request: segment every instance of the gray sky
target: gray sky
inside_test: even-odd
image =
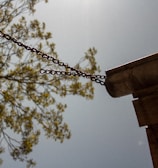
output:
[[[56,49],[61,59],[73,66],[84,54],[87,49],[94,46],[98,50],[97,59],[98,63],[101,67],[103,75],[108,70],[120,65],[153,53],[157,52],[158,36],[158,23],[157,19],[158,13],[158,1],[140,0],[63,0],[48,0],[51,1],[47,4],[42,3],[37,6],[37,11],[34,17],[42,21],[46,22],[47,30],[52,32],[54,41],[56,44]],[[36,168],[73,168],[136,168],[151,168],[152,165],[145,129],[139,127],[132,103],[132,96],[127,96],[119,98],[111,98],[108,94],[103,86],[95,84],[95,100],[89,101],[77,96],[70,96],[62,101],[69,105],[64,115],[65,122],[68,122],[72,132],[72,138],[62,144],[42,137],[39,144],[31,155],[34,157],[38,164]],[[23,165],[7,161],[3,166],[4,168],[13,167],[23,168]]]

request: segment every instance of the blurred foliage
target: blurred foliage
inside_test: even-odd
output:
[[[71,137],[71,133],[67,124],[63,120],[63,113],[66,109],[67,105],[57,101],[58,96],[63,97],[70,95],[78,95],[86,98],[87,99],[92,99],[94,95],[94,88],[92,82],[87,80],[83,80],[78,77],[44,75],[39,73],[40,68],[51,68],[61,70],[61,68],[43,59],[38,55],[26,51],[13,43],[1,38],[0,39],[0,114],[0,153],[4,152],[3,144],[7,144],[10,154],[15,160],[26,161],[28,167],[35,165],[34,161],[32,159],[28,159],[27,155],[33,150],[33,148],[38,142],[41,131],[44,132],[45,136],[61,142]],[[31,44],[36,48],[48,54],[58,58],[58,54],[55,50],[55,45],[52,41],[52,35],[50,32],[46,32],[46,27],[45,23],[40,23],[40,21],[27,19],[27,15],[33,14],[35,11],[35,5],[41,1],[39,0],[1,0],[0,7],[0,30],[9,34],[25,44]],[[90,48],[85,54],[85,55],[74,67],[88,73],[94,74],[99,71],[95,58],[96,50],[95,48]],[[2,163],[1,159],[0,163]]]

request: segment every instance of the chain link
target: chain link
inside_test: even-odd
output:
[[[11,36],[7,34],[0,31],[0,37],[4,38],[9,41],[11,41],[17,45],[24,48],[29,51],[38,55],[42,56],[42,58],[52,61],[55,64],[60,66],[61,67],[66,67],[64,68],[69,69],[69,72],[63,71],[50,70],[46,69],[41,69],[40,72],[42,74],[47,74],[58,75],[75,76],[82,76],[82,77],[90,79],[90,80],[95,82],[101,85],[105,85],[105,80],[106,76],[102,75],[94,75],[88,74],[79,70],[69,66],[69,65],[64,63],[50,55],[46,54],[43,52],[33,47],[28,46],[23,43],[18,41],[18,40]]]

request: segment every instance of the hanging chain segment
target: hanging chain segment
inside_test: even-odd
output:
[[[94,75],[88,74],[72,67],[71,67],[63,62],[55,58],[54,57],[47,54],[33,47],[28,46],[9,35],[0,31],[0,37],[4,38],[9,41],[11,41],[17,45],[24,48],[29,51],[38,55],[42,56],[42,58],[52,61],[55,64],[60,66],[61,67],[65,67],[65,68],[70,70],[69,72],[63,71],[50,70],[46,69],[41,69],[40,72],[42,74],[47,74],[58,75],[75,76],[82,76],[82,77],[90,79],[90,80],[100,84],[101,85],[105,85],[105,80],[106,76],[102,75]]]

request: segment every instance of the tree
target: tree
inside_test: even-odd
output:
[[[48,138],[52,138],[61,142],[71,137],[71,133],[69,129],[68,124],[63,121],[63,113],[66,109],[67,105],[57,101],[56,96],[64,97],[71,94],[81,96],[87,99],[92,99],[94,94],[94,88],[92,82],[89,80],[84,81],[77,76],[54,75],[40,74],[40,69],[45,68],[68,71],[65,67],[60,67],[54,64],[50,61],[44,59],[39,55],[34,52],[30,52],[12,42],[7,40],[4,38],[0,38],[0,114],[0,135],[1,141],[0,152],[4,151],[2,144],[2,140],[8,145],[10,153],[14,160],[26,161],[30,165],[34,165],[33,161],[28,159],[27,155],[33,150],[33,146],[37,144],[41,131],[43,131]],[[27,19],[27,14],[33,14],[35,11],[35,6],[40,0],[2,0],[0,6],[0,30],[26,44],[30,44],[39,50],[58,58],[58,54],[55,50],[55,45],[52,41],[52,34],[45,30],[46,26],[45,23],[40,23],[40,21]],[[87,73],[94,74],[100,71],[95,59],[96,49],[91,47],[85,54],[85,55],[74,67]],[[82,62],[86,62],[86,66],[82,67]]]

